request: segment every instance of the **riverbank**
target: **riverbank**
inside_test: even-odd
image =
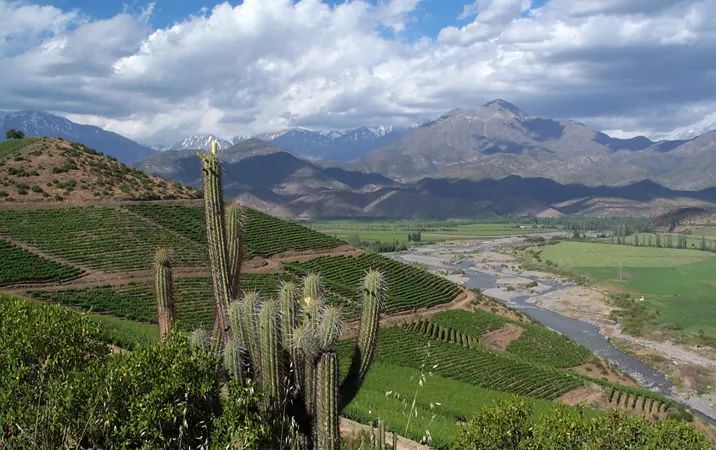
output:
[[[470,288],[480,289],[483,293],[523,312],[550,328],[589,348],[597,355],[615,364],[645,387],[660,393],[699,412],[716,423],[716,395],[712,386],[697,376],[700,372],[716,369],[716,361],[708,352],[685,348],[674,343],[650,341],[623,334],[618,324],[608,318],[612,309],[603,293],[575,284],[570,280],[551,273],[524,270],[517,259],[506,253],[507,249],[525,240],[519,236],[484,241],[460,241],[420,247],[392,256],[402,261],[420,265]],[[612,340],[618,343],[629,343],[631,348],[617,348]],[[681,382],[684,375],[691,375],[691,381]],[[651,357],[645,357],[644,348],[649,350]],[[655,360],[664,364],[654,364]]]

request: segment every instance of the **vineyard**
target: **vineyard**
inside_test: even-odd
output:
[[[251,254],[268,255],[289,251],[298,251],[316,249],[327,249],[336,247],[345,243],[332,237],[314,231],[296,224],[278,219],[261,212],[247,208],[245,228],[246,236],[246,247]],[[196,242],[204,243],[206,239],[203,208],[198,206],[167,205],[153,204],[128,205],[127,209],[137,213],[175,232]]]
[[[445,328],[438,328],[443,337],[437,340],[423,335],[411,329],[416,323],[381,330],[379,361],[408,367],[419,368],[423,363],[432,368],[432,373],[485,388],[519,394],[542,399],[552,400],[567,392],[583,385],[584,381],[578,377],[549,366],[531,362],[523,358],[501,352],[487,350],[478,346],[468,344],[465,346],[444,342],[440,339],[464,339],[465,335],[455,335],[451,338],[445,338]]]
[[[153,256],[157,247],[164,246],[172,249],[173,262],[177,266],[198,266],[208,264],[204,243],[203,212],[200,207],[166,206],[151,204],[138,204],[125,207],[111,206],[98,206],[75,208],[0,211],[0,231],[20,240],[79,265],[110,272],[147,269],[152,267]],[[249,209],[247,213],[247,229],[246,244],[249,252],[265,255],[287,251],[337,247],[342,242],[292,223],[286,222]]]
[[[203,246],[168,230],[162,229],[132,214],[111,206],[94,206],[82,208],[44,209],[30,210],[0,210],[0,231],[45,251],[59,256],[73,263],[95,269],[99,269],[111,272],[151,268],[156,247],[163,246],[171,248],[174,263],[178,266],[193,266],[205,264],[205,250]]]
[[[0,280],[0,284],[4,284],[15,283],[23,281],[27,282],[38,281],[60,281],[74,278],[82,274],[82,270],[74,267],[58,263],[36,255],[22,248],[18,247],[3,239],[0,239]]]
[[[33,298],[87,309],[130,320],[147,323],[156,323],[156,305],[154,297],[154,286],[152,282],[132,282],[127,284],[114,286],[109,285],[86,288],[71,288],[60,290],[31,290],[26,293]],[[175,278],[174,287],[177,295],[176,306],[179,328],[189,331],[210,325],[213,312],[213,286],[209,277]],[[246,274],[242,275],[242,291],[258,291],[264,298],[274,297],[281,281],[297,281],[295,277],[288,274]],[[325,301],[330,304],[341,304],[344,314],[349,318],[356,317],[358,309],[355,305],[345,305],[341,299],[328,294]]]
[[[465,335],[474,340],[478,340],[484,333],[501,328],[508,323],[521,327],[525,330],[519,338],[508,344],[507,352],[538,362],[560,368],[574,367],[589,361],[591,353],[587,348],[571,341],[567,337],[541,326],[515,321],[476,308],[473,313],[458,310],[444,311],[438,313],[431,318],[431,322]]]
[[[286,269],[301,276],[310,272],[319,273],[324,280],[326,287],[338,294],[359,301],[360,295],[358,289],[360,281],[368,268],[381,270],[385,277],[387,286],[386,308],[388,314],[423,307],[427,307],[450,302],[461,292],[461,287],[443,278],[416,267],[405,264],[377,254],[364,254],[357,257],[345,256],[326,256],[312,259],[306,262],[282,264]]]

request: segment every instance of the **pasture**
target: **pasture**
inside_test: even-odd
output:
[[[612,292],[627,293],[637,297],[645,296],[643,304],[657,312],[655,323],[691,333],[698,333],[700,329],[707,335],[716,337],[716,262],[716,254],[695,250],[662,248],[583,242],[562,242],[555,245],[540,247],[542,261],[552,261],[558,268],[565,269],[575,274],[587,276],[595,287]],[[617,280],[621,263],[622,280]]]

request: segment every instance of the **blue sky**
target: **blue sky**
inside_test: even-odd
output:
[[[416,39],[422,36],[436,37],[442,28],[452,25],[463,25],[469,22],[471,18],[459,19],[464,7],[473,2],[466,0],[423,0],[414,15],[416,20],[408,24],[405,35],[406,39]],[[146,7],[149,1],[128,0],[124,1],[112,0],[37,0],[33,4],[54,6],[64,10],[78,9],[95,19],[107,19],[125,10],[136,13]],[[193,14],[199,13],[204,8],[211,10],[214,6],[225,2],[217,0],[155,0],[150,22],[153,28],[164,28]],[[541,7],[547,0],[532,0],[531,5],[533,9]],[[324,3],[335,5],[345,2],[344,0],[328,0]],[[232,0],[227,3],[234,6],[241,5],[243,1]],[[371,0],[375,5],[380,0]]]
[[[499,97],[536,116],[573,119],[617,137],[647,136],[661,139],[689,130],[716,129],[716,57],[716,0],[353,0],[245,0],[226,3],[215,0],[0,0],[0,110],[38,109],[57,113],[78,122],[93,124],[148,143],[167,143],[193,134],[213,134],[223,137],[270,132],[297,126],[324,130],[383,125],[407,125],[437,117],[453,108],[475,108]]]

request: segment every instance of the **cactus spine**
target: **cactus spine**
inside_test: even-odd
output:
[[[161,248],[157,250],[155,257],[155,289],[160,338],[164,338],[169,331],[175,319],[175,308],[173,295],[172,274],[171,264],[168,249]]]
[[[224,206],[221,178],[221,168],[219,158],[217,154],[217,143],[213,140],[211,155],[199,155],[202,160],[202,183],[204,191],[204,207],[205,211],[208,245],[214,292],[216,299],[214,311],[214,330],[215,334],[212,346],[217,349],[225,342],[229,328],[227,313],[228,307],[231,300],[231,283],[229,270],[228,251]]]
[[[338,384],[338,359],[335,351],[327,351],[318,359],[317,370],[316,395],[316,402],[317,448],[321,450],[338,450],[340,446],[338,400],[337,388]]]
[[[385,290],[383,278],[381,273],[375,270],[367,271],[363,284],[363,305],[361,314],[360,325],[358,340],[358,348],[360,355],[360,366],[358,374],[360,378],[364,378],[374,358],[377,345],[380,313],[383,307],[383,298]]]

